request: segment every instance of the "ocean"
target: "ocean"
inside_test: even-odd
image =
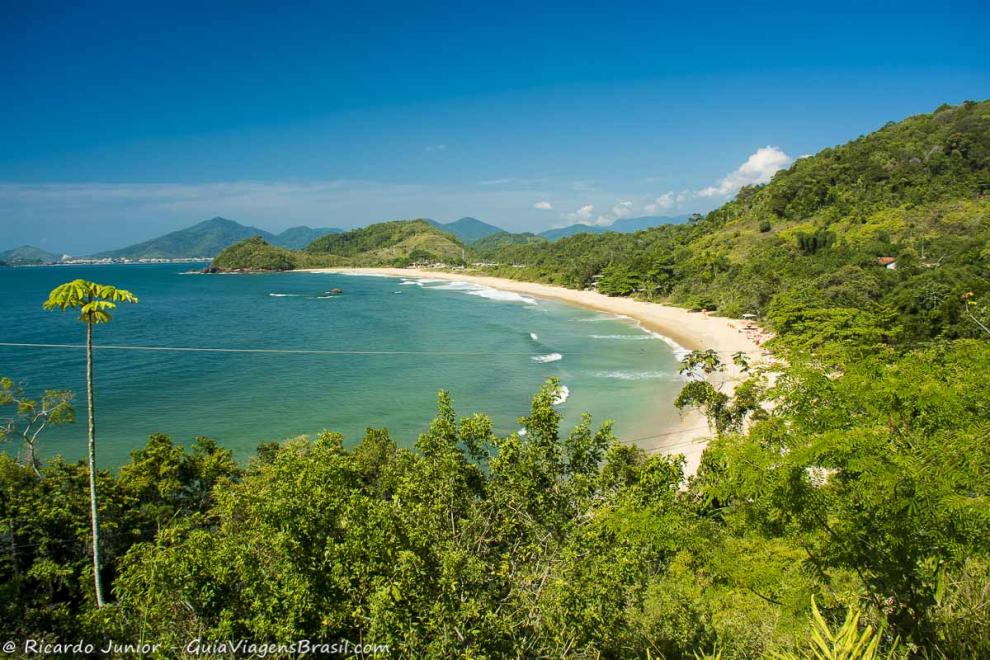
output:
[[[346,445],[357,444],[367,427],[387,427],[399,446],[412,446],[433,417],[437,391],[450,390],[458,415],[486,412],[501,435],[516,431],[533,394],[548,377],[557,376],[567,391],[559,405],[565,434],[588,411],[597,423],[611,418],[621,439],[648,446],[678,419],[672,402],[680,386],[676,348],[632,321],[569,305],[459,282],[312,273],[221,275],[189,274],[190,264],[0,268],[0,294],[4,310],[0,343],[83,345],[86,332],[74,313],[45,312],[40,305],[54,286],[79,277],[128,289],[140,297],[140,304],[119,306],[112,324],[95,327],[95,375],[98,460],[102,468],[119,466],[154,433],[163,433],[182,443],[207,435],[246,460],[260,443],[331,430],[344,434]],[[85,456],[85,352],[76,348],[0,346],[0,374],[22,384],[29,395],[64,388],[76,391],[77,423],[48,429],[40,443],[42,456],[61,454],[71,461]],[[15,452],[19,445],[12,439],[4,449]],[[0,420],[13,411],[0,408]],[[150,350],[160,348],[224,350]]]

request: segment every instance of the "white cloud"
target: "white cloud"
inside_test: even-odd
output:
[[[644,211],[650,214],[656,214],[656,213],[673,209],[677,204],[674,193],[670,191],[659,196],[649,203],[644,206]]]
[[[548,201],[537,201],[533,206],[534,209],[543,210],[552,210],[553,208],[552,204]]]
[[[634,207],[632,201],[620,201],[612,206],[610,212],[599,215],[595,221],[595,225],[606,226],[611,225],[615,220],[629,216],[633,213]]]
[[[794,160],[778,147],[767,146],[758,149],[748,157],[746,161],[735,170],[719,180],[713,185],[696,190],[668,191],[658,196],[651,202],[644,205],[643,210],[647,213],[652,214],[679,209],[686,205],[692,206],[691,202],[716,198],[727,197],[739,191],[743,186],[768,183],[776,172],[789,166]]]
[[[793,159],[779,148],[772,146],[766,146],[759,149],[748,157],[746,161],[734,171],[720,180],[716,184],[697,191],[698,196],[704,198],[729,196],[744,186],[769,182],[774,174],[792,163]]]
[[[581,207],[571,213],[564,214],[563,217],[577,223],[586,224],[591,220],[594,210],[594,206],[589,204]]]
[[[612,207],[612,215],[617,218],[625,217],[631,214],[633,209],[633,204],[629,201],[621,201]]]

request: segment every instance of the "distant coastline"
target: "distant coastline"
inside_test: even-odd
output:
[[[730,367],[725,377],[729,387],[740,381],[744,375],[731,364],[731,355],[740,352],[748,356],[752,364],[766,360],[766,354],[751,334],[744,330],[743,322],[671,306],[606,295],[592,291],[583,291],[543,284],[470,274],[458,271],[376,267],[372,268],[326,268],[304,269],[296,272],[386,276],[400,278],[431,278],[466,282],[541,298],[555,300],[611,314],[628,317],[640,323],[643,328],[668,338],[677,346],[692,350],[714,349]],[[684,413],[679,422],[666,431],[661,439],[642,447],[648,451],[658,451],[671,454],[684,454],[687,461],[686,474],[694,474],[711,433],[706,420],[698,411]]]
[[[14,268],[52,267],[73,266],[114,265],[168,264],[197,263],[210,263],[214,257],[189,257],[187,258],[154,258],[132,259],[89,259],[83,258],[45,263],[22,263],[0,264],[5,267]]]

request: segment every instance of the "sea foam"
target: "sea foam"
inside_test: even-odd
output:
[[[461,281],[453,281],[442,285],[428,288],[442,290],[458,291],[466,294],[480,297],[496,301],[509,302],[520,302],[536,306],[537,302],[535,299],[512,292],[492,288]]]
[[[393,278],[397,276],[383,273],[363,272],[337,271],[330,273],[334,275],[340,275],[356,277],[365,277],[388,278]]]
[[[563,358],[562,354],[554,352],[549,354],[530,357],[534,362],[541,363],[547,363],[559,361]]]
[[[622,320],[631,320],[631,317],[625,315],[619,314],[605,313],[603,312],[587,318],[578,319],[579,322],[596,322]]]
[[[570,389],[565,385],[561,385],[558,395],[554,398],[553,405],[560,405],[567,401],[570,395]]]
[[[677,359],[681,360],[688,355],[691,351],[681,345],[673,339],[665,335],[648,330],[644,328],[640,325],[639,327],[645,332],[659,339],[667,344],[671,349]]]
[[[594,373],[595,377],[613,379],[632,381],[647,380],[674,380],[670,373],[659,371],[643,371],[621,370],[615,370],[611,371],[601,371]]]

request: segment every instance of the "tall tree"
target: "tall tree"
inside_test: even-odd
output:
[[[88,431],[88,455],[94,579],[95,593],[98,607],[102,607],[104,602],[100,569],[100,545],[96,482],[96,457],[93,370],[93,327],[97,324],[109,323],[112,319],[111,312],[118,302],[137,303],[139,299],[128,291],[109,285],[98,284],[80,279],[57,286],[42,305],[47,310],[59,310],[76,309],[80,310],[79,320],[86,324],[86,364]]]

